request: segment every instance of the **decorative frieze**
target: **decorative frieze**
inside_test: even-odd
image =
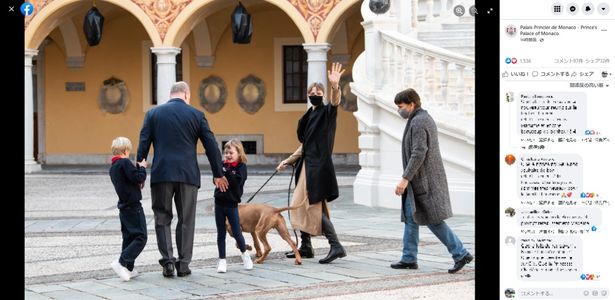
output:
[[[321,25],[328,15],[338,3],[339,3],[343,0],[287,0],[298,10],[309,25],[315,41],[321,28]]]

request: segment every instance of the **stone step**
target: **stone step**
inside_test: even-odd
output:
[[[475,29],[475,23],[473,22],[469,22],[471,23],[443,23],[442,25],[442,29],[445,30],[452,30]]]
[[[450,30],[428,31],[423,31],[418,33],[417,36],[420,40],[427,38],[475,38],[475,29],[465,29],[463,30]]]

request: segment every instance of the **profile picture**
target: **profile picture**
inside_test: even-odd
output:
[[[508,246],[514,245],[516,241],[514,237],[510,236],[507,236],[505,239],[505,244]]]
[[[517,28],[516,26],[511,24],[506,27],[506,34],[510,37],[511,37],[515,36],[517,32]]]
[[[516,160],[515,156],[511,154],[509,154],[505,156],[505,161],[508,165],[512,165]]]
[[[510,207],[509,206],[506,210],[505,208],[505,214],[509,217],[513,217],[516,213],[514,208]]]
[[[510,288],[507,288],[504,293],[506,298],[514,298],[515,294],[515,293],[514,289]]]
[[[512,92],[507,92],[506,95],[506,101],[509,102],[513,102],[514,100],[514,93]]]

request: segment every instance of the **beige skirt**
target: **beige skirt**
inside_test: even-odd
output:
[[[295,188],[292,201],[290,206],[299,206],[299,209],[290,210],[290,219],[292,228],[296,230],[300,230],[308,233],[312,235],[317,236],[322,234],[322,216],[323,210],[328,216],[328,209],[325,201],[320,201],[316,204],[310,205],[308,197],[305,172],[306,168],[304,161],[302,168],[297,184]]]

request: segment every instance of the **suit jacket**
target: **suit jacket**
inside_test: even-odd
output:
[[[413,220],[420,225],[437,224],[452,216],[452,210],[445,171],[439,148],[438,135],[436,123],[426,110],[418,108],[409,116],[403,135],[402,141],[403,177],[409,180],[414,197],[413,214]],[[407,189],[402,196],[402,222],[406,220],[403,208]]]
[[[196,144],[200,139],[206,151],[206,155],[211,166],[214,177],[223,177],[221,155],[213,133],[210,128],[203,112],[187,104],[181,99],[175,98],[150,110],[146,113],[140,135],[140,140],[137,155],[137,162],[147,158],[152,143],[154,148],[154,158],[152,163],[151,184],[163,182],[182,182],[200,187],[200,172],[197,160]]]

